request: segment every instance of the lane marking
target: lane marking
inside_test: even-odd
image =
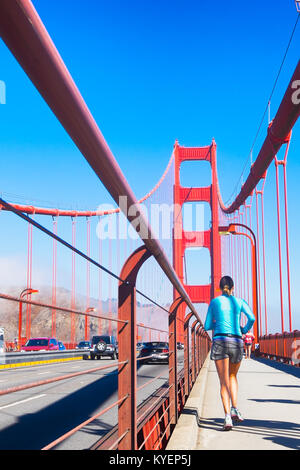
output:
[[[46,364],[50,364],[66,362],[78,360],[82,360],[84,358],[81,356],[77,356],[79,357],[61,359],[57,359],[40,361],[23,363],[18,363],[6,364],[4,365],[0,364],[0,369],[8,369],[20,367],[25,367],[39,365]]]
[[[36,399],[47,395],[45,394],[41,394],[39,395],[22,400],[0,407],[0,410],[14,406],[20,404]]]

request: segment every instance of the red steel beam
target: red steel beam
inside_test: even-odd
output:
[[[3,40],[6,44],[47,103],[115,201],[119,205],[121,197],[127,197],[127,205],[121,209],[130,223],[140,214],[140,237],[165,273],[177,291],[184,299],[189,308],[197,315],[195,308],[175,272],[142,211],[133,192],[80,93],[31,1],[27,0],[1,0],[0,5],[0,33]],[[128,207],[136,207],[136,214],[128,215]]]
[[[177,312],[179,307],[184,300],[180,297],[174,300],[170,308],[169,319],[169,370],[170,404],[170,410],[171,420],[172,424],[177,424],[178,418],[178,383],[177,360]]]
[[[254,163],[251,168],[249,175],[240,192],[232,204],[226,207],[221,198],[220,192],[218,188],[220,208],[226,213],[233,213],[242,205],[251,194],[260,180],[263,176],[277,153],[280,149],[282,145],[286,143],[293,128],[300,114],[300,93],[299,89],[300,81],[300,61],[299,61],[285,93],[275,117],[268,128],[268,132],[260,151]]]
[[[118,318],[127,323],[118,328],[119,358],[120,362],[127,361],[126,365],[119,368],[118,375],[118,391],[119,399],[127,395],[129,397],[119,405],[118,412],[118,424],[119,438],[129,428],[129,432],[120,443],[120,450],[137,450],[137,402],[136,404],[137,378],[136,343],[137,330],[136,313],[136,290],[135,286],[138,273],[143,264],[151,255],[151,254],[144,245],[135,250],[126,261],[121,271],[121,275],[125,282],[119,282],[118,309]]]

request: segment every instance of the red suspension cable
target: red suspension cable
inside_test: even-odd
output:
[[[88,311],[90,307],[90,264],[88,260],[87,259],[86,268],[86,311]],[[90,257],[90,218],[87,218],[87,256]],[[89,337],[89,315],[85,316],[85,341],[88,341]]]
[[[30,224],[28,224],[28,244],[27,251],[28,249],[27,258],[27,289],[31,289],[32,285],[32,249],[33,245],[32,241],[33,237],[33,226]],[[30,337],[31,325],[31,305],[27,303],[26,310],[26,339],[27,341]],[[26,298],[29,299],[31,295],[27,294]]]
[[[76,286],[76,281],[75,277],[76,273],[76,263],[75,252],[72,251],[72,267],[71,284],[72,282],[71,291],[71,309],[75,309],[76,299],[76,294],[75,290]],[[75,315],[71,312],[71,336],[70,340],[73,345],[75,344],[76,328],[76,319]],[[75,247],[76,243],[76,218],[72,220],[72,246]]]
[[[260,233],[259,214],[258,195],[258,191],[256,187],[255,191],[256,207],[256,219],[257,229],[256,233],[257,251],[257,262],[258,284],[258,293],[257,291],[258,298],[259,328],[260,333],[262,330],[262,318],[261,297],[261,285],[260,280],[261,282],[260,269]]]
[[[56,298],[57,276],[57,240],[53,238],[53,257],[52,278],[52,305],[56,305]],[[56,338],[56,310],[52,308],[52,324],[51,335]],[[53,232],[56,236],[57,234],[57,219],[53,217]]]
[[[289,319],[289,330],[291,333],[292,329],[292,319],[291,296],[291,292],[290,271],[290,266],[289,247],[289,243],[288,222],[288,212],[287,191],[287,183],[286,164],[287,162],[285,157],[284,169],[283,167],[284,179],[284,188],[285,210],[285,217],[286,239],[286,249],[287,267],[287,271],[288,293],[288,297]]]

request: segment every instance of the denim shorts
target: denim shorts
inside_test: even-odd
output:
[[[237,340],[237,341],[230,339],[231,340],[225,339],[227,340],[219,339],[214,339],[212,345],[210,357],[214,361],[222,359],[229,358],[230,362],[236,364],[242,361],[243,355],[243,341]]]

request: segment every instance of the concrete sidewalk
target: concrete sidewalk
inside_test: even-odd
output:
[[[224,414],[219,392],[219,383],[214,361],[207,360],[207,373],[204,381],[199,376],[199,381],[205,382],[205,393],[197,413],[193,413],[195,402],[188,401],[179,421],[170,440],[168,449],[174,449],[174,444],[178,449],[203,450],[271,450],[300,449],[300,369],[295,367],[278,363],[269,360],[243,359],[238,376],[239,384],[239,408],[245,418],[244,422],[235,425],[232,431],[224,432],[222,428],[224,419]],[[193,433],[197,422],[197,434],[191,442],[190,448],[180,444],[179,435],[184,442],[187,431],[187,419],[190,419],[190,429]],[[192,389],[199,387],[198,379]],[[182,429],[182,421],[186,425]]]

